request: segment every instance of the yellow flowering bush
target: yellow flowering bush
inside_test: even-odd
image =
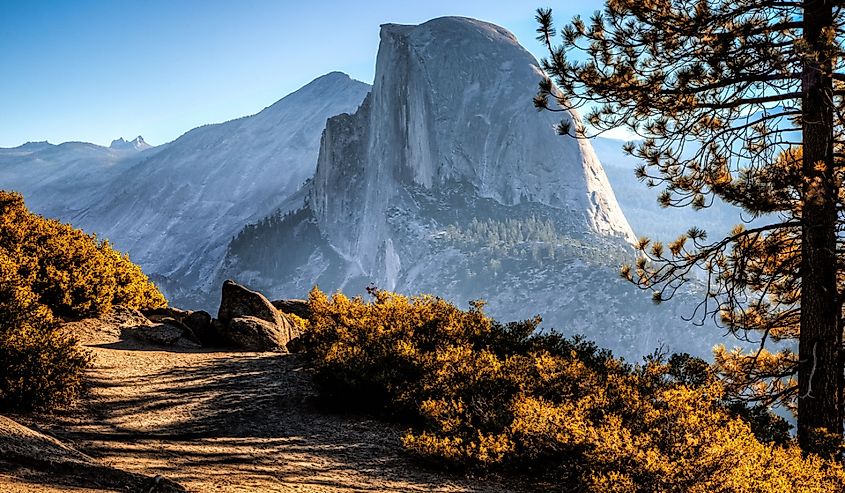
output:
[[[72,400],[81,390],[83,372],[89,360],[70,335],[62,334],[58,329],[58,317],[73,318],[98,315],[110,311],[114,304],[122,304],[134,308],[152,308],[166,305],[166,300],[140,269],[108,244],[67,225],[28,212],[20,194],[0,191],[0,408],[48,408]]]
[[[0,247],[18,267],[20,276],[38,297],[39,302],[49,307],[56,315],[72,317],[95,316],[110,311],[113,304],[121,304],[133,308],[152,308],[166,306],[166,301],[160,292],[128,257],[112,249],[108,242],[102,242],[80,230],[54,220],[49,220],[28,211],[20,194],[0,191]]]
[[[403,442],[409,452],[439,465],[477,468],[523,475],[562,485],[564,490],[597,492],[800,492],[843,491],[845,477],[841,465],[812,456],[803,457],[796,445],[779,434],[771,416],[727,404],[722,385],[705,362],[686,355],[652,355],[639,365],[628,365],[588,342],[551,335],[534,335],[539,319],[501,325],[484,314],[482,303],[474,303],[467,312],[433,296],[408,297],[372,289],[372,302],[337,294],[330,297],[315,288],[308,297],[312,313],[305,336],[305,347],[324,398],[340,406],[378,414],[410,425]]]
[[[70,401],[80,392],[82,384],[82,373],[88,362],[88,358],[77,346],[74,340],[58,331],[52,312],[38,301],[38,297],[18,274],[18,267],[4,251],[0,248],[0,408],[17,408],[50,407]]]

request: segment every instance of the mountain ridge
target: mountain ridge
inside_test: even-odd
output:
[[[0,152],[0,183],[23,192],[35,211],[67,221],[110,240],[121,250],[126,251],[168,290],[168,296],[179,299],[180,293],[208,281],[228,242],[244,225],[268,215],[309,178],[316,164],[320,134],[328,117],[356,109],[369,89],[368,85],[339,72],[332,72],[316,79],[254,115],[192,129],[173,141],[156,147],[126,154],[127,141],[118,139],[114,149],[78,142],[45,147],[36,153]],[[53,178],[56,169],[62,172]]]
[[[328,73],[253,115],[190,130],[172,142],[127,156],[112,149],[76,144],[53,146],[41,152],[78,152],[68,167],[60,159],[37,156],[6,158],[0,149],[0,180],[17,183],[37,212],[53,215],[110,240],[142,266],[177,306],[215,307],[219,282],[229,276],[276,297],[300,297],[314,284],[358,294],[369,284],[409,294],[429,292],[461,304],[480,298],[488,299],[491,316],[506,320],[544,315],[547,329],[582,333],[628,356],[649,353],[663,341],[684,346],[690,339],[688,330],[671,331],[680,322],[681,303],[670,309],[652,307],[649,299],[618,278],[618,264],[633,260],[633,233],[590,141],[560,137],[553,130],[562,115],[536,111],[531,103],[541,76],[537,61],[503,28],[467,18],[445,17],[414,26],[391,24],[383,26],[373,87],[336,72]],[[65,179],[81,177],[74,186],[43,186],[34,171],[25,180],[10,172],[28,167],[48,172],[56,167],[66,171]],[[689,343],[695,354],[709,353],[710,341]]]
[[[230,243],[217,282],[232,276],[274,297],[297,297],[314,285],[359,295],[368,284],[408,294],[431,293],[463,306],[473,299],[487,299],[489,312],[497,319],[511,320],[543,315],[546,327],[569,334],[582,333],[626,357],[637,358],[664,343],[702,355],[708,353],[712,342],[676,329],[684,309],[680,304],[658,307],[617,275],[620,264],[634,261],[633,234],[589,141],[558,136],[553,129],[561,114],[538,113],[531,102],[540,78],[536,60],[504,30],[479,21],[449,16],[414,26],[388,24],[382,30],[373,89],[356,112],[329,118],[322,136],[317,168],[300,201],[291,200],[274,215],[247,228]]]

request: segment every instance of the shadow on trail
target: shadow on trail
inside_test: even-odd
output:
[[[127,391],[114,393],[120,397],[97,400],[91,412],[105,423],[124,423],[112,426],[109,432],[83,427],[68,427],[62,432],[65,438],[84,446],[85,451],[94,456],[157,462],[154,473],[182,482],[191,476],[185,470],[200,467],[204,475],[219,475],[220,481],[233,471],[280,484],[362,491],[384,489],[369,485],[385,480],[415,485],[410,491],[455,490],[454,482],[462,483],[459,489],[471,492],[484,483],[465,484],[463,478],[423,469],[404,454],[401,445],[402,430],[396,426],[364,418],[324,414],[313,405],[315,394],[308,371],[297,356],[261,353],[217,353],[207,364],[171,368],[118,380],[111,378],[92,380],[92,387],[125,387]],[[179,419],[157,421],[149,416],[179,409]],[[144,417],[144,425],[136,427],[132,424],[135,416]],[[162,454],[171,456],[162,463]],[[145,389],[142,394],[131,389]],[[368,478],[378,478],[372,484]]]
[[[92,379],[91,387],[124,387],[128,389],[146,389],[142,394],[129,392],[103,403],[98,410],[108,419],[140,415],[181,408],[185,408],[188,416],[183,420],[145,428],[133,434],[132,429],[120,429],[115,432],[140,438],[259,437],[270,437],[287,434],[285,409],[296,408],[300,412],[312,395],[309,378],[296,356],[284,355],[215,352],[213,362],[207,365],[178,367],[117,381],[112,379]]]

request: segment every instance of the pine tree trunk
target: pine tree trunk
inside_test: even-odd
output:
[[[822,451],[815,437],[818,429],[841,435],[843,430],[840,392],[842,373],[840,356],[842,336],[838,323],[838,300],[836,280],[836,206],[833,176],[833,122],[831,62],[827,54],[816,59],[805,61],[802,72],[803,154],[803,188],[801,280],[802,284],[799,359],[798,440],[804,451]],[[822,32],[833,25],[832,4],[831,0],[804,0],[803,36],[811,48],[825,53]]]

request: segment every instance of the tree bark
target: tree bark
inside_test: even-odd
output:
[[[833,177],[833,90],[829,50],[823,36],[826,29],[833,26],[832,0],[804,0],[803,36],[810,48],[820,56],[805,59],[802,70],[803,156],[803,184],[801,282],[801,314],[799,344],[799,360],[798,439],[803,451],[822,452],[824,448],[817,439],[818,430],[840,435],[843,431],[840,389],[842,377],[841,358],[842,333],[839,329],[838,297],[836,279],[836,192]]]

